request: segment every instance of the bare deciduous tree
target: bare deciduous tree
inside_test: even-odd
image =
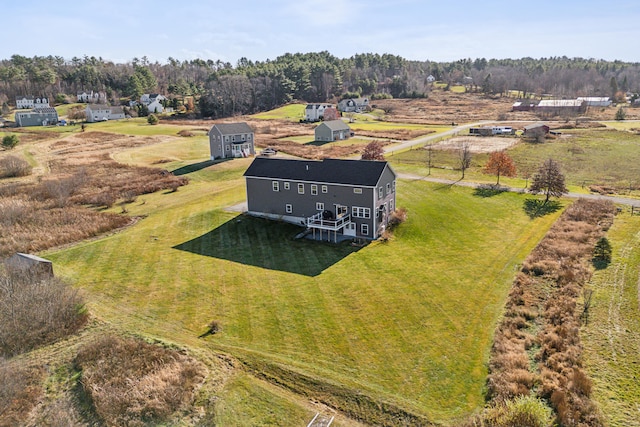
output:
[[[458,164],[462,174],[461,179],[464,179],[465,175],[465,171],[470,167],[472,159],[472,154],[470,148],[470,144],[466,141],[461,143],[458,154],[459,154],[458,160],[459,160]]]

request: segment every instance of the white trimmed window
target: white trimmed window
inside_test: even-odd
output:
[[[317,195],[318,193],[318,186],[316,184],[312,184],[311,187],[311,194],[313,195]]]
[[[230,150],[230,146],[228,145],[225,146],[227,152],[228,151]]]
[[[356,218],[370,218],[370,214],[371,212],[370,208],[361,207],[353,206],[352,209],[352,216]]]
[[[326,185],[322,185],[321,189],[322,193],[328,193],[328,186]]]
[[[369,225],[367,224],[361,224],[361,234],[364,235],[368,235],[369,233]]]
[[[317,202],[316,205],[316,210],[320,211],[324,211],[324,203],[320,202]]]
[[[290,188],[290,183],[288,182],[284,182],[284,188],[285,190],[289,190]]]
[[[292,212],[292,206],[291,204],[287,204],[286,203],[285,208],[286,213],[291,214]]]
[[[272,181],[272,188],[274,192],[278,192],[279,190],[279,182],[277,181]]]
[[[386,186],[386,193],[389,194],[391,193],[391,183],[387,183]]]
[[[383,187],[379,187],[378,192],[379,199],[382,199],[384,195],[383,192]]]
[[[353,192],[356,194],[362,194],[362,188],[355,188],[354,187]]]
[[[395,192],[396,186],[396,184],[395,179],[392,183],[392,191]]]
[[[393,212],[394,209],[394,205],[393,200],[390,200],[389,203],[389,211],[392,212]]]
[[[298,187],[298,194],[304,194],[304,184],[300,183],[299,182],[297,189]]]

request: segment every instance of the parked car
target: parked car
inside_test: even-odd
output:
[[[268,148],[263,149],[261,153],[262,156],[272,156],[277,154],[277,150],[274,149],[270,147],[266,147]]]

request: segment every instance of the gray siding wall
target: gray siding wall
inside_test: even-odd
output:
[[[387,226],[389,215],[397,207],[396,203],[395,177],[388,165],[384,170],[375,190],[375,208],[376,212],[375,219],[375,229],[378,233],[381,231],[380,226],[382,225]],[[383,197],[379,197],[381,193]]]
[[[333,141],[333,133],[331,129],[326,125],[324,123],[320,125],[315,129],[315,139],[318,141]]]
[[[250,151],[250,155],[255,155],[254,137],[254,133],[247,134],[227,135],[222,135],[217,128],[212,128],[209,133],[210,156],[212,160],[216,158],[224,158],[233,157],[233,153],[232,146],[234,142],[240,142],[249,143]],[[244,142],[243,138],[244,135]]]
[[[336,204],[347,206],[348,212],[352,215],[351,219],[357,226],[356,233],[357,237],[376,238],[376,215],[374,206],[377,199],[376,189],[369,187],[356,187],[362,190],[361,194],[354,193],[354,187],[342,185],[317,183],[246,177],[248,212],[255,214],[266,214],[271,217],[281,217],[286,221],[286,217],[305,218],[310,217],[319,212],[316,203],[324,203],[324,210],[329,210],[335,213]],[[353,206],[369,209],[369,218],[357,218],[353,216],[352,211]],[[362,233],[362,224],[367,224],[368,231],[366,235]],[[298,183],[304,187],[304,194],[298,194]],[[316,185],[318,190],[317,195],[312,194],[312,185]],[[273,181],[278,182],[278,191],[273,190]],[[291,213],[286,211],[286,204],[291,204]],[[327,193],[322,192],[322,185],[327,185]],[[285,189],[285,182],[289,182],[289,189]]]
[[[56,124],[58,120],[57,116],[53,114],[44,114],[33,113],[26,115],[20,114],[16,119],[17,125],[21,127],[36,126],[42,126],[44,120],[48,120],[48,124],[51,125]]]
[[[216,128],[212,128],[209,133],[209,137],[210,151],[211,160],[223,157],[224,151],[222,135],[220,133]],[[220,137],[220,141],[218,141],[218,137]]]

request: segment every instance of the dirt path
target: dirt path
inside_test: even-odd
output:
[[[385,154],[408,149],[416,145],[420,145],[435,141],[443,137],[454,136],[458,135],[459,133],[472,127],[484,125],[492,121],[481,121],[473,123],[458,126],[445,132],[435,134],[431,134],[424,136],[393,146],[385,147]]]

